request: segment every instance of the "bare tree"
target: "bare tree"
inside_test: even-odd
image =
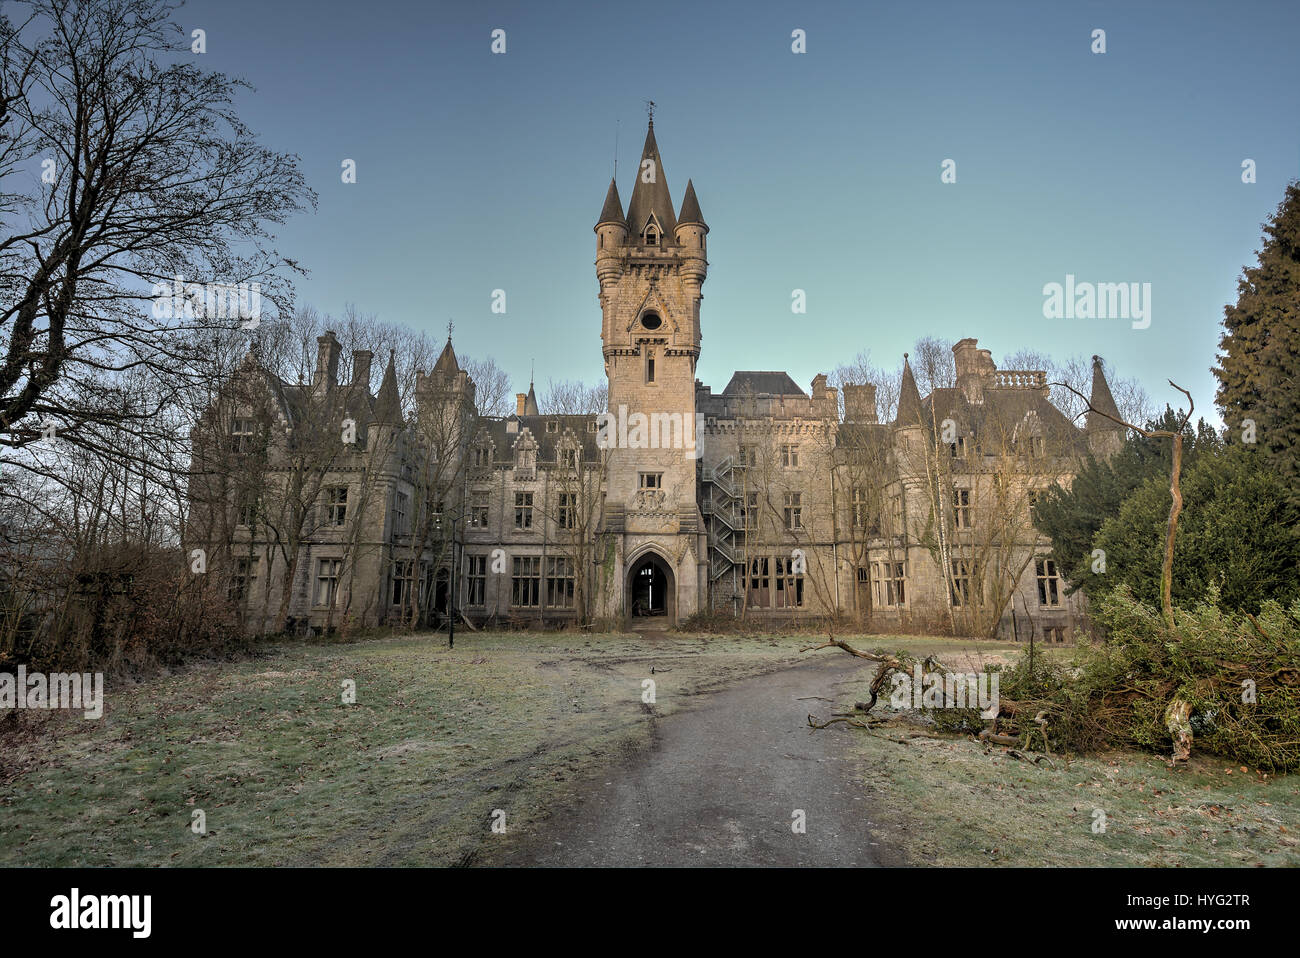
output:
[[[65,441],[112,452],[110,427],[123,422],[140,432],[151,429],[178,388],[176,377],[190,369],[194,330],[235,327],[254,318],[252,282],[270,307],[285,302],[291,293],[282,268],[295,266],[271,250],[269,227],[314,201],[293,157],[262,148],[232,107],[243,83],[197,67],[191,57],[163,64],[178,48],[179,28],[169,19],[176,6],[164,0],[101,0],[95,3],[25,0],[14,20],[0,16],[0,92],[6,112],[0,130],[0,210],[5,227],[0,239],[0,332],[8,343],[0,368],[0,444],[19,448],[36,442],[49,422]],[[154,387],[139,406],[123,407],[114,391],[114,377],[128,370],[154,376]],[[229,295],[241,283],[246,297],[230,317]],[[40,163],[41,176],[28,176],[27,164]]]
[[[492,357],[477,359],[466,356],[460,360],[461,367],[466,370],[476,386],[476,406],[477,414],[484,417],[506,417],[514,412],[514,405],[509,375],[499,367]]]
[[[547,415],[591,415],[606,412],[608,405],[608,383],[603,380],[590,384],[577,380],[548,380],[547,390],[540,405]]]
[[[1044,371],[1048,379],[1062,384],[1062,389],[1052,397],[1053,402],[1068,418],[1075,420],[1086,411],[1086,402],[1078,398],[1088,392],[1094,374],[1091,360],[1077,353],[1059,363],[1047,354],[1029,349],[1022,349],[1005,357],[1001,368]],[[1146,391],[1135,378],[1118,376],[1114,368],[1103,360],[1103,370],[1122,418],[1131,422],[1147,422],[1155,416],[1155,409]]]

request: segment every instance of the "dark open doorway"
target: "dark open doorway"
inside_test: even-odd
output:
[[[626,595],[628,615],[634,620],[646,621],[656,619],[665,625],[671,625],[675,618],[675,589],[672,571],[665,561],[657,554],[649,553],[633,564],[628,574]]]

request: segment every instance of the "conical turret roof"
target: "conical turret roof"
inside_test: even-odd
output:
[[[653,121],[650,121],[634,188],[629,205],[626,219],[631,232],[640,235],[652,213],[664,231],[665,242],[670,242],[676,226],[676,219],[666,176],[654,133]]]
[[[899,425],[909,425],[920,424],[921,418],[921,401],[918,388],[908,360],[906,353],[900,388],[899,399],[895,422]]]
[[[620,197],[617,188],[615,180],[611,179],[605,200],[596,227],[608,223],[616,223],[625,225],[625,221]]]
[[[1114,430],[1124,428],[1114,420],[1120,419],[1120,415],[1105,377],[1101,357],[1094,355],[1093,362],[1091,394],[1089,402],[1091,407],[1086,417],[1085,430],[1091,432],[1102,430]]]
[[[390,356],[375,404],[375,421],[382,423],[396,424],[402,421],[401,403],[397,385],[396,377],[394,353],[390,351]]]
[[[708,228],[703,219],[692,181],[688,179],[688,183],[681,208],[679,219],[679,225],[686,224],[692,224],[704,227],[707,232]]]

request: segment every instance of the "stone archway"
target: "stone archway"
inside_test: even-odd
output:
[[[650,551],[640,556],[630,565],[626,580],[625,605],[629,620],[634,624],[670,627],[676,623],[676,585],[673,570],[666,560],[656,552]]]

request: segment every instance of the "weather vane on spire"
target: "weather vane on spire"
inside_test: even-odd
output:
[[[447,325],[448,341],[450,342],[452,338],[452,334],[454,327],[454,321],[450,320]]]
[[[656,105],[653,100],[646,99],[645,101],[650,126],[653,127],[653,118]]]

